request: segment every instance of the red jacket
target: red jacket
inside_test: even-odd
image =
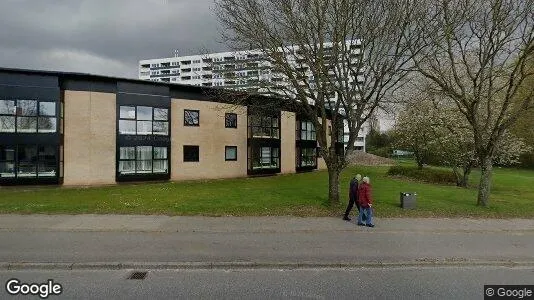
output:
[[[363,182],[359,187],[358,192],[358,200],[361,207],[366,208],[370,207],[370,203],[371,205],[373,203],[371,195],[371,185],[367,183]]]

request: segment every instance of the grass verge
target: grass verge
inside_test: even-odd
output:
[[[14,187],[0,188],[0,213],[84,214],[88,213],[103,214],[142,214],[232,216],[287,215],[298,216],[340,216],[346,205],[349,179],[357,173],[370,177],[375,201],[375,215],[379,217],[477,217],[506,218],[513,217],[534,218],[534,171],[511,169],[495,169],[489,208],[476,207],[476,187],[465,189],[449,185],[437,185],[386,176],[388,167],[367,167],[357,166],[348,168],[343,172],[341,180],[341,205],[333,210],[328,207],[327,202],[328,175],[326,171],[268,177],[179,182],[124,184],[113,186],[82,188],[42,187]],[[399,192],[417,192],[417,210],[404,210],[399,207]],[[470,181],[471,186],[476,186],[480,175],[475,170]]]

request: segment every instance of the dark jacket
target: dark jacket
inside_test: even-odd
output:
[[[371,195],[371,185],[367,183],[363,182],[359,187],[358,192],[358,200],[361,207],[366,208],[370,207],[370,206],[373,202]]]
[[[349,199],[356,201],[358,200],[358,189],[359,185],[357,180],[358,179],[354,178],[350,181],[349,192]]]

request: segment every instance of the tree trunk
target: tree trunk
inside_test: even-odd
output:
[[[456,180],[456,185],[460,187],[461,186],[462,178],[462,177],[457,167],[455,166],[453,166],[453,172],[455,176]]]
[[[471,167],[469,166],[465,167],[464,166],[462,179],[461,181],[460,184],[461,187],[467,188],[469,176],[471,172]]]
[[[421,170],[423,169],[423,164],[424,164],[423,160],[420,156],[416,156],[416,162],[418,166],[418,169]]]
[[[481,169],[481,175],[478,193],[477,205],[486,207],[489,203],[489,199],[491,186],[492,168],[492,157],[484,157],[480,159]]]
[[[331,207],[331,208],[335,208],[339,205],[340,201],[339,196],[339,179],[340,171],[336,170],[332,170],[330,169],[328,170],[329,176],[329,203]]]

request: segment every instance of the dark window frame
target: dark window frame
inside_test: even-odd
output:
[[[299,167],[317,167],[317,164],[318,152],[316,147],[301,147],[303,148],[299,148]],[[304,165],[303,163],[305,160],[305,158],[312,158],[309,160],[313,160],[314,163],[311,165],[308,164]],[[314,151],[312,155],[304,155],[305,153],[303,152],[307,151],[311,151],[310,150]]]
[[[237,128],[237,114],[235,113],[225,113],[225,128]],[[229,117],[233,117],[234,118],[233,120],[229,120]]]
[[[40,179],[59,178],[60,172],[59,160],[58,155],[60,155],[58,145],[32,143],[30,144],[13,144],[0,146],[0,148],[5,148],[13,150],[13,159],[1,159],[0,162],[5,163],[13,163],[13,176],[4,176],[0,175],[0,179]],[[21,151],[25,148],[31,148],[35,150],[33,157],[21,158],[22,153]],[[28,175],[24,176],[21,172],[21,165],[24,165],[25,163],[27,167],[32,167],[34,175]],[[52,167],[53,175],[44,175],[41,169],[42,165],[46,168]],[[47,148],[51,149],[52,151],[47,153],[53,156],[51,157],[46,157],[47,151],[41,152]],[[44,152],[45,156],[42,155]]]
[[[269,116],[253,115],[249,115],[249,120],[248,124],[249,130],[249,136],[252,138],[261,138],[280,139],[280,116]],[[254,135],[257,133],[266,133],[267,131],[270,133],[267,135]],[[254,123],[259,123],[259,125],[254,125]],[[269,126],[265,126],[268,122]],[[277,126],[273,126],[274,123]],[[276,134],[272,133],[276,132]]]
[[[0,117],[9,117],[14,119],[13,127],[13,131],[0,131],[1,134],[9,133],[13,134],[18,133],[43,134],[53,134],[58,132],[58,122],[59,116],[58,112],[57,101],[50,100],[28,99],[0,99],[0,100],[5,101],[10,101],[14,102],[13,108],[16,109],[11,113],[0,113]],[[35,112],[31,114],[22,114],[22,109],[20,105],[19,106],[19,101],[31,101],[35,102]],[[19,119],[22,120],[22,118],[28,119],[32,121],[36,126],[32,126],[33,131],[19,131]],[[41,103],[53,103],[54,110],[54,114],[52,115],[41,112]],[[46,119],[48,120],[53,119],[53,130],[46,130],[45,128],[41,129],[40,124]]]
[[[225,146],[225,161],[237,161],[238,154],[237,151],[237,146]],[[233,159],[228,158],[227,155],[227,149],[228,149],[231,148],[235,149],[235,158]]]
[[[271,146],[264,145],[260,146],[252,147],[249,159],[251,164],[250,165],[252,171],[263,170],[273,170],[280,169],[281,165],[280,163],[281,153],[281,147],[275,146]],[[262,148],[269,148],[269,156],[264,157],[262,152]],[[264,166],[262,160],[263,159],[268,159],[270,163]],[[273,155],[274,152],[273,149],[277,149],[277,156]],[[276,161],[276,165],[274,167],[272,164],[273,161]],[[257,156],[255,155],[255,151],[258,151],[259,155]],[[253,166],[256,161],[259,166]]]
[[[199,127],[200,125],[200,114],[199,110],[185,109],[184,110],[184,126],[193,127]],[[196,113],[197,115],[196,120],[197,118],[197,123],[191,123],[191,124],[187,122],[186,113],[187,112],[192,113]]]
[[[299,140],[312,141],[316,141],[317,139],[315,126],[314,126],[313,122],[304,120],[300,120],[302,121],[299,121],[298,135],[297,135]],[[302,139],[302,135],[304,132],[306,137],[308,134],[306,133],[309,133],[315,137],[315,139]],[[303,124],[308,124],[308,123],[312,125],[312,130],[303,129]]]
[[[200,154],[199,146],[197,145],[183,145],[183,162],[199,162]],[[196,151],[196,154],[192,154],[192,156],[190,151]],[[186,154],[186,150],[187,148],[187,152]]]
[[[143,145],[133,145],[131,146],[120,146],[118,150],[119,150],[119,154],[117,164],[118,172],[120,176],[132,176],[147,175],[170,174],[169,165],[169,147],[165,146]],[[146,159],[138,159],[138,147],[151,147],[151,162],[152,160],[151,167],[151,172],[138,172],[137,167],[137,162],[142,161],[149,161]],[[133,173],[121,173],[119,167],[121,161],[126,161],[133,162],[134,169]],[[167,161],[167,167],[166,172],[154,172],[154,161]],[[120,152],[121,148],[133,148],[134,158],[120,158]],[[166,158],[155,158],[155,148],[166,148]]]
[[[117,130],[119,135],[123,135],[156,136],[169,136],[170,127],[169,112],[169,108],[165,107],[144,105],[119,105],[118,119]],[[129,121],[135,123],[135,133],[121,133],[120,122],[122,121]],[[145,120],[139,119],[138,111],[139,107],[147,107],[151,108],[151,120]],[[140,134],[138,128],[138,122],[151,122],[151,129],[149,134]],[[134,117],[120,117],[120,111],[121,107],[127,107],[134,108]],[[167,130],[166,134],[159,133],[155,133],[154,128],[155,128],[154,123],[167,123]],[[167,115],[166,120],[160,119],[156,119],[154,111],[157,109],[162,110],[167,110]]]

